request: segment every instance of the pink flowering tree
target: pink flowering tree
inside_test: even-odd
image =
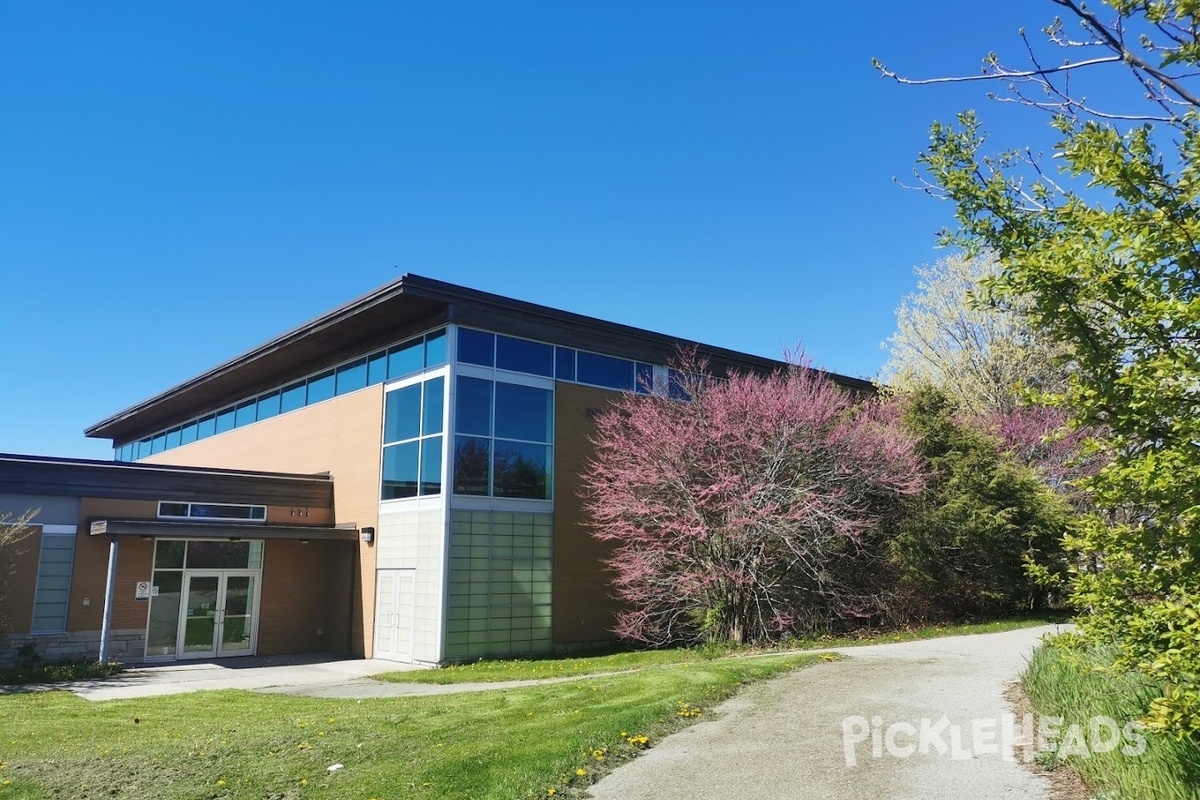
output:
[[[901,509],[902,498],[920,491],[922,479],[912,440],[873,398],[855,397],[818,371],[800,365],[775,376],[733,375],[726,380],[682,378],[687,402],[663,396],[627,395],[597,419],[594,457],[584,479],[583,497],[597,537],[614,545],[609,561],[615,590],[625,609],[618,617],[616,634],[650,644],[715,640],[757,643],[794,630],[825,628],[839,620],[878,615],[884,597],[868,564],[881,561],[880,527]],[[706,364],[692,362],[677,371],[683,375],[704,375]]]

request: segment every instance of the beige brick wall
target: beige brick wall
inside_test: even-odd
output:
[[[382,425],[383,386],[376,385],[143,459],[143,463],[171,464],[304,473],[330,472],[335,484],[334,522],[377,527]],[[360,544],[352,637],[355,655],[370,655],[374,597],[375,555],[373,547]],[[331,575],[341,567],[330,564]]]

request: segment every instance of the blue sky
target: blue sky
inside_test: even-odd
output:
[[[869,64],[873,56],[914,75],[974,72],[988,50],[1019,54],[1018,27],[1038,28],[1054,16],[1046,0],[854,4],[669,2],[375,3],[78,3],[11,0],[0,5],[0,371],[8,381],[0,400],[0,451],[110,458],[108,442],[84,439],[82,428],[409,271],[510,296],[768,356],[801,341],[818,364],[868,378],[880,368],[900,297],[915,288],[912,266],[938,258],[934,232],[951,219],[951,207],[891,182],[910,173],[931,121],[977,106],[1005,144],[1030,141],[1046,127],[1033,113],[986,103],[984,85],[908,89],[880,79]]]

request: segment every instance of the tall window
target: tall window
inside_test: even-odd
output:
[[[445,378],[438,377],[420,383],[416,383],[388,392],[385,401],[383,461],[381,499],[386,500],[441,494],[443,413]]]
[[[456,494],[531,499],[551,499],[551,482],[553,419],[553,392],[548,389],[465,376],[457,378],[453,488]]]

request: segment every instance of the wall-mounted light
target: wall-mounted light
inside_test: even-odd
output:
[[[360,532],[361,541],[366,544],[370,544],[374,541],[375,535],[375,531],[374,527],[363,527]]]

